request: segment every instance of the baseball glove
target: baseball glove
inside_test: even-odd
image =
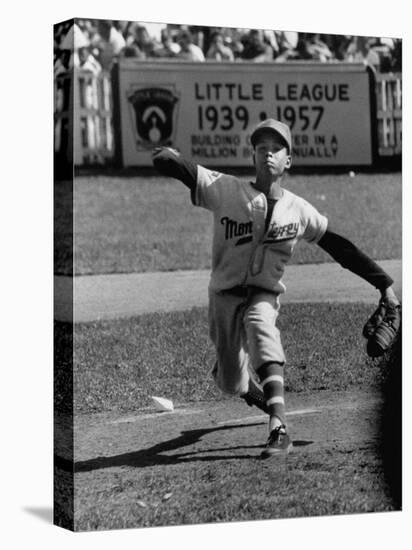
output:
[[[392,345],[399,331],[401,323],[401,306],[388,301],[382,297],[379,303],[378,307],[365,324],[363,328],[363,335],[367,340],[367,352],[370,357],[378,357],[384,354]]]

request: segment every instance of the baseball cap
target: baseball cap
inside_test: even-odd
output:
[[[261,122],[256,126],[251,135],[251,142],[254,148],[260,135],[264,131],[271,130],[281,136],[285,142],[287,146],[290,154],[292,142],[290,128],[285,124],[277,120],[269,118]]]

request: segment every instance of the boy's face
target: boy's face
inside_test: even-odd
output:
[[[254,154],[254,161],[257,174],[266,175],[270,175],[278,177],[281,176],[286,169],[290,168],[291,164],[291,156],[289,155],[287,147],[282,137],[278,134],[269,130],[262,133],[259,138],[256,144]]]

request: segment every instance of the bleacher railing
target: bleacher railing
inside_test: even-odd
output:
[[[73,161],[75,166],[96,165],[102,165],[113,158],[114,150],[113,125],[112,116],[113,111],[111,78],[109,74],[103,73],[96,76],[91,72],[76,69],[57,76],[55,80],[55,106],[54,110],[55,124],[55,154],[59,155],[69,163]]]
[[[376,108],[378,140],[378,156],[393,156],[400,155],[402,151],[402,74],[386,73],[375,75],[376,89]]]

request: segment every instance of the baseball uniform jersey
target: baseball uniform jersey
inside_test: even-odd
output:
[[[192,199],[195,205],[200,206],[212,211],[214,216],[214,227],[212,253],[212,271],[210,288],[215,291],[225,290],[239,286],[254,286],[279,294],[286,292],[282,278],[285,267],[292,255],[294,248],[300,239],[316,243],[326,231],[328,220],[306,201],[286,189],[282,189],[284,195],[276,202],[270,217],[267,221],[268,203],[266,196],[251,184],[232,176],[198,166],[197,183]]]

